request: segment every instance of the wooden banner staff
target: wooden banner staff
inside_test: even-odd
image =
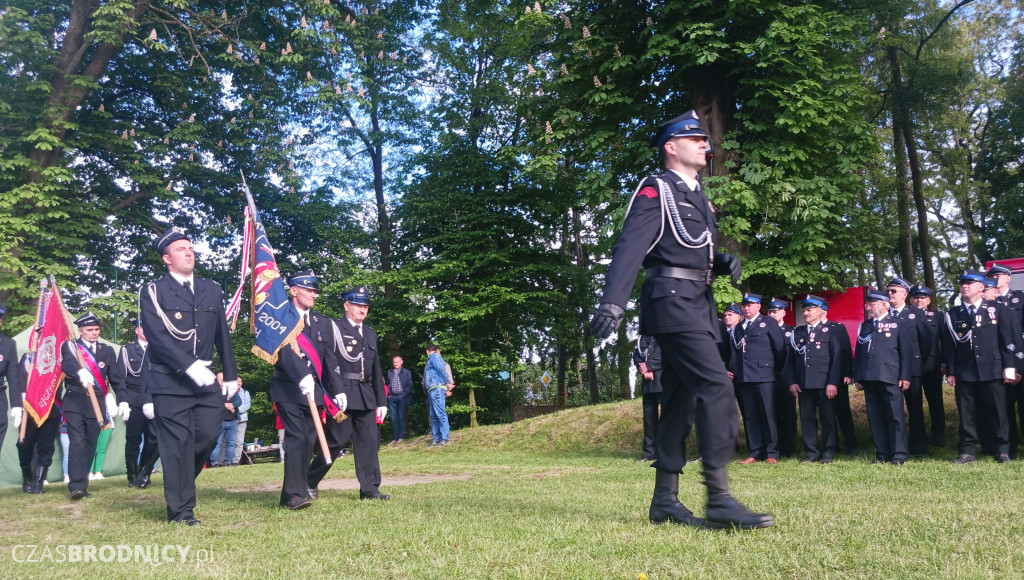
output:
[[[321,422],[321,418],[316,405],[313,394],[309,393],[307,396],[307,400],[310,410],[317,435],[321,448],[322,453],[326,464],[330,465],[333,462]]]
[[[77,342],[78,336],[77,328],[71,320],[70,315],[63,302],[54,278],[51,274],[51,283],[53,287],[53,298],[58,300],[66,324],[72,336],[73,346],[80,368],[87,368]],[[114,429],[113,423],[106,421],[105,414],[102,413],[95,392],[95,384],[86,387],[93,411],[102,430]]]
[[[34,359],[41,324],[40,320],[43,312],[43,301],[47,285],[47,277],[40,278],[40,296],[37,307],[37,312],[33,329],[30,334],[29,347],[29,352],[33,354]],[[25,390],[22,394],[23,403],[22,408],[22,419],[19,432],[18,444],[23,444],[26,436],[27,423],[29,418],[27,411],[27,386],[30,376],[25,379]],[[32,367],[27,371],[31,373]]]

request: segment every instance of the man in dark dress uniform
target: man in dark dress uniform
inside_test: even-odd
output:
[[[99,342],[100,320],[90,312],[75,320],[81,337],[76,341],[66,341],[62,346],[61,370],[65,374],[62,406],[67,426],[69,442],[68,459],[69,488],[71,500],[78,500],[92,495],[87,491],[89,481],[88,476],[94,459],[101,423],[107,423],[118,411],[115,395],[110,383],[110,372],[116,363],[116,354],[111,346]],[[103,417],[96,417],[87,389],[93,389]]]
[[[1020,339],[1014,335],[1013,312],[997,302],[983,300],[984,277],[981,272],[968,271],[960,276],[961,304],[946,312],[942,334],[946,381],[954,387],[960,419],[957,465],[975,461],[977,443],[985,444],[978,435],[988,425],[989,443],[997,461],[1009,462],[1008,424],[1005,389],[1016,380],[1017,354],[1021,352]]]
[[[620,326],[638,270],[643,264],[647,274],[641,297],[640,333],[654,336],[662,350],[664,366],[662,378],[662,413],[655,445],[655,488],[648,516],[653,523],[671,522],[699,526],[753,528],[774,525],[770,515],[751,512],[730,495],[726,470],[738,436],[738,420],[732,386],[717,347],[719,327],[711,285],[714,274],[728,274],[737,282],[742,270],[737,257],[715,251],[717,225],[714,210],[694,176],[705,166],[710,137],[693,111],[662,124],[651,143],[660,149],[667,173],[643,179],[632,198],[621,233],[615,245],[601,302],[590,324],[594,335],[603,340]],[[686,462],[685,439],[692,426],[686,419],[696,404],[697,447],[703,458],[704,477],[708,492],[706,521],[695,517],[678,499],[678,476]]]
[[[122,415],[125,419],[126,429],[125,451],[126,471],[129,486],[144,489],[149,485],[152,471],[159,456],[156,440],[156,430],[152,419],[153,413],[152,396],[144,392],[142,380],[145,356],[148,345],[141,323],[136,319],[134,323],[137,340],[122,347],[116,364],[111,372],[111,382],[117,394]],[[128,410],[124,412],[124,405]]]
[[[998,264],[993,264],[986,274],[996,281],[996,296],[995,300],[1011,311],[1011,318],[1015,324],[1024,327],[1024,291],[1018,290],[1010,290],[1009,285],[1012,271],[1008,268]],[[1014,385],[1007,385],[1007,412],[1009,428],[1008,432],[1009,444],[1009,456],[1013,459],[1017,458],[1021,435],[1024,431],[1024,381],[1017,381]],[[1017,371],[1018,375],[1024,374],[1024,354],[1016,356],[1019,350],[1014,353],[1017,359]]]
[[[773,465],[778,462],[779,454],[775,407],[775,384],[784,367],[787,343],[782,330],[774,319],[761,316],[760,311],[762,298],[759,294],[744,294],[742,306],[745,319],[734,329],[733,369],[734,380],[750,448],[750,455],[738,463],[751,464],[761,460]]]
[[[654,448],[659,417],[659,411],[662,388],[661,383],[662,365],[660,348],[652,336],[641,335],[633,352],[632,358],[642,379],[642,407],[643,429],[642,452],[638,461],[654,461]]]
[[[840,341],[844,339],[822,322],[824,299],[813,295],[807,295],[802,302],[805,325],[796,328],[791,336],[790,343],[791,352],[784,377],[792,394],[799,397],[800,416],[804,442],[807,454],[801,463],[819,461],[823,463],[832,463],[838,448],[835,424],[834,400],[842,380],[842,347]],[[821,427],[820,444],[818,437],[818,422],[819,416]]]
[[[836,337],[840,337],[841,355],[841,368],[842,382],[837,385],[837,395],[833,401],[836,417],[838,432],[842,434],[848,455],[852,457],[859,455],[859,450],[850,402],[849,391],[849,386],[853,384],[854,365],[853,360],[853,348],[849,332],[845,324],[828,319],[829,304],[825,302],[822,307],[822,324],[830,329]]]
[[[19,363],[15,341],[5,334],[0,334],[0,444],[2,444],[8,428],[8,398],[10,407],[11,424],[15,430],[19,429],[24,418],[22,397],[25,390],[25,380],[27,376]],[[22,472],[25,486],[30,487],[32,472],[23,467]],[[4,306],[0,303],[0,325],[2,325],[6,310]],[[7,394],[2,393],[6,390]]]
[[[164,489],[168,521],[192,526],[201,523],[195,517],[196,493],[195,480],[214,449],[220,430],[225,398],[232,398],[237,390],[237,369],[231,340],[225,316],[222,289],[215,281],[194,277],[195,257],[191,241],[181,231],[172,228],[156,241],[155,246],[168,270],[167,275],[142,287],[139,298],[141,323],[150,342],[144,380],[148,394],[152,395],[159,453],[163,467]],[[215,347],[219,356],[223,374],[223,387],[218,388],[217,377],[210,368]]]
[[[4,440],[8,426],[8,398],[12,425],[16,429],[20,428],[23,417],[23,407],[22,396],[24,392],[26,375],[18,363],[17,348],[14,340],[5,334],[0,334],[0,443]],[[0,325],[2,325],[6,310],[4,306],[0,303]],[[2,394],[6,389],[7,395]]]
[[[329,422],[327,433],[328,446],[332,456],[336,456],[348,441],[352,439],[356,475],[360,485],[360,499],[373,499],[388,500],[391,496],[380,493],[381,474],[378,455],[380,434],[377,422],[386,418],[387,404],[375,330],[363,323],[369,311],[370,295],[363,286],[344,293],[346,317],[334,320],[335,348],[328,351],[326,369],[339,406],[350,417],[341,423]],[[309,488],[314,491],[330,468],[318,450],[310,467]]]
[[[942,387],[944,380],[941,369],[942,363],[940,331],[944,313],[928,309],[931,303],[932,289],[922,285],[916,285],[911,288],[910,295],[910,301],[911,305],[923,311],[925,316],[917,323],[927,325],[932,338],[930,351],[926,352],[922,348],[922,367],[923,371],[922,388],[924,397],[927,401],[931,427],[931,443],[938,447],[945,447],[945,414]]]
[[[781,457],[792,457],[796,456],[797,426],[797,399],[790,389],[790,384],[783,379],[781,369],[778,370],[774,393],[775,403],[775,419],[778,436],[778,447]],[[788,309],[788,302],[773,297],[769,303],[768,316],[776,321],[783,332],[787,359],[784,363],[782,368],[788,367],[788,358],[791,353],[788,346],[795,327],[786,324],[784,320]]]
[[[911,286],[907,281],[899,277],[895,277],[886,285],[890,301],[890,316],[903,321],[910,327],[911,369],[910,387],[903,392],[908,418],[908,444],[910,454],[918,458],[923,458],[927,451],[927,432],[925,427],[923,393],[924,362],[932,348],[935,338],[930,326],[925,321],[926,311],[907,304],[907,300]]]
[[[889,296],[872,289],[865,298],[870,318],[861,324],[858,334],[856,351],[854,359],[854,375],[858,390],[864,390],[867,415],[876,449],[875,463],[891,462],[895,465],[904,465],[909,453],[902,392],[909,388],[912,367],[911,356],[912,327],[902,320],[893,318],[890,314]]]
[[[319,410],[324,405],[323,368],[325,357],[334,344],[334,335],[330,319],[312,309],[319,294],[319,281],[312,271],[306,270],[292,275],[288,280],[293,306],[302,320],[306,346],[297,355],[289,346],[280,350],[269,389],[271,399],[277,406],[278,414],[284,427],[284,477],[279,505],[295,510],[311,506],[309,496],[317,494],[315,490],[311,491],[308,482],[311,459],[318,443],[307,395],[312,394]],[[310,345],[313,352],[307,352]]]

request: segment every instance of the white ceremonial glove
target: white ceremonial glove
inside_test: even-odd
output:
[[[302,378],[298,383],[301,393],[305,398],[313,394],[314,386],[314,381],[311,373]]]
[[[1014,367],[1004,368],[1004,374],[1003,379],[1007,382],[1011,382],[1015,381],[1016,376],[1015,375],[1015,371]]]
[[[105,400],[107,413],[111,418],[118,413],[118,405],[116,401],[115,397],[113,393],[106,393]]]
[[[12,418],[12,424],[15,429],[20,428],[23,416],[23,407],[13,407],[10,411]]]
[[[130,407],[127,402],[123,402],[118,404],[118,410],[121,417],[122,421],[127,422],[130,416]]]
[[[151,420],[155,418],[154,411],[154,407],[153,403],[147,403],[142,406],[142,410],[143,414],[146,418]]]
[[[338,407],[341,412],[345,412],[347,409],[347,398],[346,394],[342,393],[337,395],[334,399],[335,403]]]
[[[386,406],[376,407],[376,420],[378,423],[382,423],[387,415],[388,409]]]
[[[82,368],[77,373],[78,378],[81,385],[88,388],[94,384],[94,378],[92,374],[86,369]]]
[[[222,388],[222,394],[228,399],[232,399],[238,390],[238,384],[237,379],[233,381],[224,381]]]
[[[185,370],[187,376],[200,387],[207,387],[216,383],[216,376],[208,367],[213,363],[211,361],[198,360]]]

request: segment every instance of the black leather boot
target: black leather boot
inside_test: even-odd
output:
[[[23,478],[23,492],[28,493],[32,493],[31,488],[32,490],[33,475],[32,471],[31,466],[21,466],[21,470]]]
[[[707,526],[705,520],[698,518],[678,500],[678,473],[658,469],[656,473],[655,488],[649,511],[649,518],[652,523],[659,524],[666,522],[701,527]]]
[[[46,474],[49,466],[36,465],[29,493],[36,494],[43,494],[43,483],[46,479]]]
[[[138,470],[138,474],[135,480],[136,485],[134,485],[140,489],[146,489],[150,484],[151,475],[153,470],[153,464],[144,464],[139,466]]]
[[[730,495],[729,491],[728,480],[725,467],[704,471],[705,483],[707,487],[708,497],[706,513],[707,526],[711,528],[727,528],[750,529],[769,527],[775,524],[770,514],[752,512]]]
[[[138,459],[126,458],[126,474],[129,487],[138,487],[137,480],[139,473]]]

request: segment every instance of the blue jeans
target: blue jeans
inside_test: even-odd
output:
[[[233,461],[233,456],[236,443],[238,420],[222,421],[222,428],[215,447],[211,455],[210,462],[215,464],[224,465]]]
[[[406,412],[408,404],[408,399],[401,395],[397,396],[389,396],[388,399],[389,412],[392,419],[393,440],[404,439],[406,428]]]
[[[433,433],[433,438],[434,442],[449,441],[449,426],[448,417],[445,408],[445,402],[447,390],[444,386],[439,386],[428,391],[428,396],[432,421]]]

